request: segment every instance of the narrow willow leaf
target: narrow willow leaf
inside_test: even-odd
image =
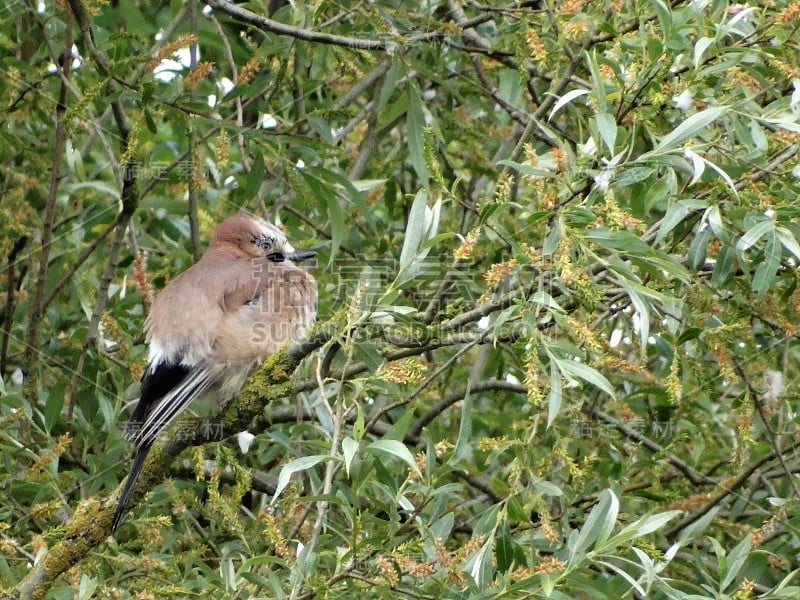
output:
[[[771,220],[765,220],[759,222],[748,230],[739,240],[736,245],[738,250],[745,251],[758,242],[763,237],[774,230],[775,226],[774,222]]]
[[[677,509],[647,516],[640,519],[624,527],[609,543],[617,547],[627,543],[632,540],[652,533],[662,528],[670,521],[683,513]]]
[[[726,241],[730,238],[724,226],[719,208],[716,204],[713,205],[709,206],[704,215],[703,222],[707,223],[711,230],[718,239]]]
[[[711,284],[718,286],[723,284],[730,279],[733,274],[733,269],[734,259],[736,255],[735,248],[731,245],[725,245],[719,250],[711,279]]]
[[[424,154],[423,132],[425,125],[425,121],[421,95],[418,86],[412,83],[408,86],[407,97],[408,102],[406,122],[409,156],[413,167],[423,185],[427,189],[429,186],[429,174]]]
[[[264,181],[266,171],[263,156],[257,151],[253,157],[251,169],[247,174],[245,180],[245,184],[243,194],[246,198],[252,198],[258,195],[257,193]]]
[[[576,538],[570,545],[570,562],[574,564],[581,557],[598,541],[605,541],[613,529],[619,511],[619,502],[612,490],[606,489],[601,492],[597,503],[592,510],[581,528]]]
[[[643,353],[647,346],[647,342],[650,338],[650,311],[642,295],[636,285],[628,281],[620,280],[620,282],[630,298],[637,317],[639,317],[639,338],[641,341],[641,349]]]
[[[569,378],[577,378],[603,391],[613,398],[615,398],[615,394],[613,388],[608,380],[597,370],[583,363],[567,359],[556,359],[556,363],[560,372]]]
[[[359,446],[357,441],[350,437],[346,437],[342,439],[342,450],[346,472],[349,478],[351,465],[356,454]]]
[[[703,534],[710,524],[715,518],[721,507],[717,506],[712,509],[702,517],[696,521],[681,529],[676,541],[686,543],[699,538]]]
[[[709,229],[703,227],[694,237],[689,247],[687,256],[690,269],[696,271],[705,264],[707,253],[707,248],[710,241],[713,236]]]
[[[491,582],[493,574],[492,559],[492,544],[493,538],[489,537],[475,554],[471,558],[466,564],[471,576],[479,588],[484,586]]]
[[[583,55],[592,77],[592,86],[598,106],[598,113],[608,113],[609,109],[608,105],[609,101],[606,90],[605,79],[600,69],[596,52],[590,53],[584,50]]]
[[[751,535],[747,534],[744,538],[737,546],[728,553],[727,558],[727,570],[724,577],[721,582],[720,589],[723,590],[727,589],[737,577],[749,556],[752,544],[752,540]]]
[[[696,153],[687,147],[684,151],[684,155],[691,160],[693,169],[693,176],[689,184],[690,185],[694,185],[702,176],[705,170],[705,161]]]
[[[660,0],[649,0],[650,4],[652,5],[656,12],[664,39],[668,39],[672,28],[672,18],[671,11],[668,5]]]
[[[609,571],[617,573],[621,577],[628,582],[629,585],[638,592],[641,597],[646,597],[647,593],[637,581],[621,567],[610,562],[606,561],[598,561],[598,564],[606,567]]]
[[[656,239],[656,242],[660,242],[679,224],[686,219],[687,216],[693,212],[707,208],[708,202],[701,200],[681,200],[670,205],[661,221]]]
[[[556,113],[562,108],[577,98],[590,93],[588,89],[576,89],[568,92],[561,97],[556,103],[548,116],[548,120],[551,120]]]
[[[405,233],[403,247],[401,251],[399,265],[401,270],[407,270],[414,261],[419,251],[425,232],[425,219],[428,195],[426,191],[421,189],[417,193],[412,204],[409,214],[408,221]]]
[[[330,194],[327,204],[328,212],[331,228],[331,246],[329,264],[333,264],[334,259],[337,257],[339,249],[344,239],[346,233],[345,220],[345,214],[335,194]]]
[[[293,460],[283,466],[279,474],[278,480],[272,502],[274,503],[290,481],[292,474],[309,469],[323,461],[337,459],[330,455],[312,455]]]
[[[734,196],[738,197],[738,191],[733,181],[730,177],[724,170],[714,163],[703,156],[702,159],[706,165],[716,172],[725,182],[728,187],[732,192]]]
[[[781,243],[786,249],[800,261],[800,246],[791,231],[783,227],[776,228],[776,233]]]
[[[502,166],[506,166],[522,174],[531,176],[547,178],[552,178],[556,176],[553,172],[538,168],[533,167],[529,165],[520,163],[508,159],[504,159],[497,162],[498,165]]]
[[[472,432],[471,408],[472,406],[469,384],[467,384],[467,389],[462,407],[458,435],[455,447],[451,457],[448,461],[448,464],[457,462],[463,460],[469,460],[471,453],[471,449],[469,444]]]
[[[765,245],[763,261],[756,268],[751,286],[752,291],[756,293],[759,298],[763,297],[769,289],[780,266],[780,261],[782,253],[782,246],[777,235],[773,232]]]
[[[413,455],[406,445],[399,441],[395,440],[383,439],[371,443],[365,447],[365,450],[377,450],[392,455],[406,463],[417,475],[421,475],[419,468]]]
[[[562,394],[561,375],[557,366],[555,357],[550,357],[551,363],[550,392],[547,399],[548,409],[548,417],[547,426],[550,427],[555,420],[560,410],[562,403]]]
[[[600,526],[595,544],[598,547],[603,546],[609,538],[615,526],[620,507],[619,500],[612,490],[605,490],[601,493],[601,497],[607,494],[608,500],[608,507],[599,510],[600,521],[599,519]]]
[[[654,169],[649,167],[632,167],[621,171],[615,175],[613,182],[614,187],[623,187],[632,185],[639,182],[643,181],[649,177],[654,173]]]
[[[397,90],[397,83],[403,74],[403,62],[400,60],[395,60],[386,74],[379,96],[378,103],[378,109],[380,113],[385,113],[384,109],[389,99]]]
[[[508,523],[504,521],[498,528],[495,544],[495,557],[498,571],[507,572],[513,564],[514,558],[514,553],[510,530]]]
[[[696,136],[699,132],[719,118],[728,111],[728,106],[714,106],[692,115],[663,138],[652,152],[655,153],[661,153],[666,152],[678,146],[690,138]]]
[[[702,62],[703,56],[710,45],[714,43],[714,39],[707,37],[701,37],[695,45],[694,52],[694,68],[698,69]]]
[[[617,133],[617,125],[613,115],[606,113],[599,113],[595,118],[599,133],[603,141],[606,145],[610,153],[613,155],[614,151]]]

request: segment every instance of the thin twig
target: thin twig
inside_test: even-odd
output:
[[[62,176],[62,163],[67,134],[64,119],[66,111],[67,93],[67,86],[62,79],[55,115],[56,126],[53,153],[53,165],[50,180],[50,186],[43,216],[43,227],[37,277],[34,296],[30,306],[27,336],[23,363],[27,366],[28,374],[24,394],[31,400],[35,399],[38,387],[39,341],[39,332],[44,313],[45,288],[47,281],[58,190]],[[73,37],[73,23],[72,14],[68,13],[66,18],[65,47],[62,64],[56,67],[64,71],[64,79],[68,79],[71,64]]]
[[[755,388],[745,372],[738,358],[732,355],[731,359],[738,374],[745,384],[750,394],[752,401],[756,408],[765,431],[780,465],[786,475],[787,480],[796,498],[800,501],[800,491],[782,453],[777,437],[770,424],[760,394]]]

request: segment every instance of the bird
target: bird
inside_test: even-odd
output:
[[[131,469],[118,501],[112,524],[112,532],[116,531],[125,515],[147,455],[155,441],[185,408],[200,397],[215,399],[219,408],[236,396],[249,376],[273,353],[285,343],[303,338],[316,317],[317,287],[313,277],[294,263],[312,258],[316,253],[310,250],[296,250],[279,228],[262,218],[240,210],[219,224],[214,231],[208,248],[198,261],[171,281],[155,298],[145,323],[148,363],[141,380],[140,396],[129,423],[129,436],[133,441],[133,459]]]

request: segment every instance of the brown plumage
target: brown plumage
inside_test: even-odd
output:
[[[317,295],[315,279],[292,263],[312,257],[314,252],[294,250],[280,230],[258,217],[240,211],[220,224],[215,231],[209,248],[199,261],[169,283],[155,299],[145,324],[149,364],[142,379],[141,396],[132,417],[133,424],[140,425],[134,433],[134,461],[114,517],[113,530],[118,527],[132,495],[136,481],[149,449],[163,431],[191,402],[201,396],[214,398],[220,407],[236,395],[252,372],[283,344],[303,337],[314,320]]]

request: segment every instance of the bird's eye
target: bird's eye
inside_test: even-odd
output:
[[[258,246],[265,251],[267,251],[271,249],[275,241],[273,237],[264,235],[260,235],[255,241]]]

